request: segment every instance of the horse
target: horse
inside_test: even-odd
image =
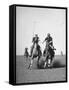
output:
[[[55,53],[54,50],[56,50],[53,46],[53,48],[48,44],[43,53],[43,54],[45,58],[44,68],[49,67],[51,67],[53,58],[54,58]]]
[[[29,55],[28,48],[25,48],[25,49],[24,55],[27,59]]]
[[[40,57],[42,56],[41,47],[36,43],[35,42],[34,46],[31,57],[31,59],[29,67],[31,69],[33,63],[33,59],[38,57],[37,64],[38,67]]]

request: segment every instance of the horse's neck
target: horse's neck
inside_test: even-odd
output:
[[[32,55],[38,55],[37,44],[34,44],[33,52]]]
[[[37,48],[37,44],[35,42],[34,47],[35,48]]]

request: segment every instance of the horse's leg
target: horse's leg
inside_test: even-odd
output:
[[[49,56],[47,55],[45,59],[44,68],[47,67],[48,67],[48,60]]]
[[[38,56],[38,63],[40,59],[40,56]]]
[[[52,66],[51,65],[51,59],[48,59],[48,67]]]
[[[52,56],[50,56],[48,60],[48,67],[51,67],[52,63]]]
[[[41,50],[38,50],[38,56],[37,65],[39,65],[39,61],[42,55],[42,54]]]
[[[37,62],[37,66],[39,66],[39,61],[41,56],[38,56]]]
[[[44,69],[47,65],[47,59],[46,57],[44,64]]]
[[[31,69],[33,62],[33,56],[32,59],[31,58],[29,68]]]
[[[51,55],[51,57],[50,68],[52,66],[52,62],[53,58]]]

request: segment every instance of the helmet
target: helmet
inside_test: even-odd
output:
[[[48,33],[47,36],[50,36],[50,33]]]

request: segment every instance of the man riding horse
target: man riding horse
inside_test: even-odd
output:
[[[53,40],[49,32],[47,35],[47,36],[43,42],[43,43],[46,42],[46,46],[43,54],[45,55],[43,56],[47,55],[47,53],[52,57],[54,57],[54,52],[55,54],[53,44]]]
[[[31,56],[30,54],[31,58],[31,59],[29,67],[31,69],[33,62],[34,58],[38,57],[37,61],[37,65],[38,67],[40,56],[41,58],[42,53],[40,47],[39,43],[38,45],[39,39],[39,38],[37,34],[36,33],[34,38],[33,36],[33,41],[32,39],[33,44],[31,48]]]
[[[37,47],[38,50],[40,48],[39,43],[38,45],[39,39],[38,34],[35,34],[35,38],[34,36],[32,40],[33,44],[31,48],[31,55],[29,56],[32,56],[33,49],[35,44],[37,44],[38,49]]]

